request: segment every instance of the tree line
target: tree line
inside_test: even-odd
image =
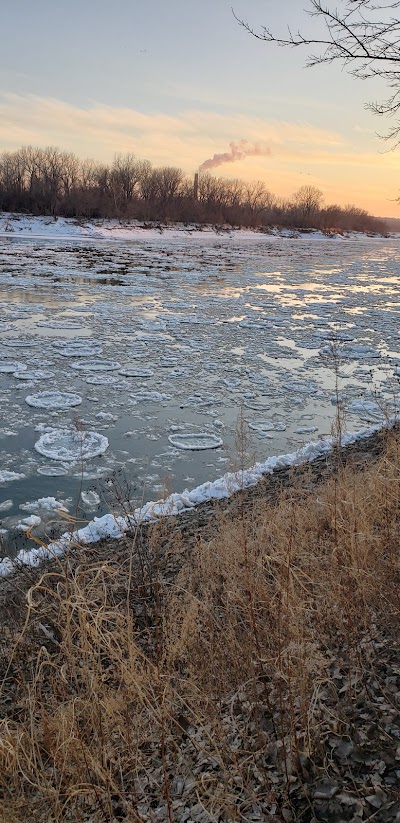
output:
[[[263,181],[248,182],[238,179],[227,179],[207,173],[200,174],[196,182],[181,169],[173,166],[154,167],[149,161],[136,158],[133,154],[116,154],[111,164],[100,163],[90,159],[82,160],[72,153],[63,151],[56,147],[43,148],[24,146],[17,150],[0,154],[0,207],[1,211],[91,219],[101,218],[136,219],[142,221],[178,221],[189,223],[255,227],[317,228],[327,232],[353,230],[358,231],[385,232],[387,227],[384,221],[355,206],[324,205],[322,191],[312,186],[303,186],[289,199],[280,198],[271,193]]]

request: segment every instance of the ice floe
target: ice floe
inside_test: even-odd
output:
[[[30,348],[38,342],[34,338],[26,339],[27,340],[10,338],[2,341],[4,346],[15,348]]]
[[[384,420],[385,418],[385,411],[377,402],[364,399],[360,400],[353,400],[348,403],[347,410],[350,413],[355,414],[363,420],[367,421]]]
[[[134,367],[124,367],[119,370],[119,374],[128,377],[139,378],[143,379],[148,378],[154,376],[154,371],[150,369]]]
[[[137,402],[161,402],[169,399],[169,395],[161,393],[155,390],[151,391],[144,390],[129,394],[130,398]]]
[[[13,372],[13,376],[18,379],[25,380],[33,380],[31,381],[40,380],[47,380],[52,378],[55,376],[55,372],[48,371],[41,369],[36,369],[34,370],[29,370],[25,371],[21,370]]]
[[[99,495],[93,490],[86,491],[81,491],[81,500],[85,506],[89,509],[94,509],[100,504],[101,500]]]
[[[105,385],[105,386],[114,384],[118,382],[118,378],[114,376],[106,374],[95,374],[84,377],[85,383],[93,385]]]
[[[4,484],[10,482],[22,479],[26,476],[22,473],[6,470],[0,470],[0,484]]]
[[[65,429],[54,429],[42,435],[35,444],[35,450],[44,456],[55,460],[64,461],[77,461],[86,460],[104,454],[109,445],[108,438],[94,431],[78,431],[63,428]]]
[[[182,433],[169,435],[168,439],[171,444],[176,448],[184,450],[196,451],[201,450],[214,449],[223,445],[223,440],[212,433]]]
[[[84,371],[91,371],[95,372],[110,371],[117,370],[121,368],[121,364],[116,361],[108,360],[80,360],[71,364],[71,368]]]
[[[102,347],[98,345],[88,346],[90,345],[74,345],[72,342],[70,345],[66,345],[60,348],[59,351],[60,354],[65,357],[76,357],[81,358],[95,357],[102,353]]]
[[[75,407],[82,403],[82,397],[75,393],[70,393],[58,391],[43,391],[32,395],[28,395],[25,399],[25,402],[30,406],[43,409],[67,409]]]
[[[282,421],[276,421],[269,419],[262,419],[258,420],[249,421],[248,424],[249,428],[263,434],[263,433],[272,431],[279,432],[285,431],[287,427],[286,423]]]
[[[39,465],[36,470],[39,475],[52,477],[63,476],[68,475],[69,471],[65,466],[43,465]]]
[[[13,500],[12,502],[11,498],[0,503],[0,512],[5,511],[7,511],[13,507]]]
[[[42,519],[37,515],[30,515],[23,519],[18,523],[16,528],[21,531],[25,532],[34,527],[40,525]]]
[[[16,372],[23,371],[27,369],[26,365],[20,362],[16,361],[0,361],[0,373],[10,373],[14,374]]]
[[[52,496],[40,498],[34,501],[23,503],[25,504],[20,504],[20,509],[24,511],[29,511],[33,512],[39,510],[48,512],[61,511],[67,512],[68,510],[64,504]]]

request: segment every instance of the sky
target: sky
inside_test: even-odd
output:
[[[254,39],[237,23],[230,7],[256,29],[263,24],[281,33],[287,25],[305,30],[317,24],[303,13],[308,0],[153,0],[15,0],[8,4],[2,0],[0,39],[0,151],[12,150],[22,145],[54,146],[109,163],[116,152],[130,152],[157,165],[177,165],[192,175],[203,162],[217,154],[230,151],[230,144],[247,140],[246,147],[257,145],[260,153],[221,165],[212,172],[222,176],[263,181],[274,194],[288,197],[305,184],[320,187],[327,203],[354,204],[378,215],[400,217],[400,149],[391,152],[376,132],[384,132],[387,124],[365,109],[365,103],[386,96],[378,80],[360,82],[335,65],[305,69],[307,51],[283,49]]]

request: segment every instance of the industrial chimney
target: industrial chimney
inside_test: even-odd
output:
[[[199,175],[196,171],[194,178],[193,196],[196,201],[198,200],[199,184]]]

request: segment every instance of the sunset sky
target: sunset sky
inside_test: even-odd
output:
[[[359,82],[334,65],[305,70],[306,52],[285,50],[257,41],[237,25],[230,6],[256,28],[263,23],[280,32],[288,21],[293,29],[310,25],[302,11],[308,0],[201,0],[67,0],[15,0],[2,4],[0,40],[0,150],[10,150],[23,144],[56,145],[84,157],[110,161],[115,152],[131,152],[156,164],[179,165],[191,174],[210,156],[228,151],[231,141],[260,145],[265,153],[220,166],[214,173],[226,176],[263,180],[274,194],[288,196],[305,183],[315,185],[323,190],[326,202],[353,203],[381,216],[400,216],[400,206],[395,201],[400,192],[400,149],[390,152],[375,132],[384,132],[387,124],[364,109],[364,102],[384,98],[386,89],[376,81]]]

